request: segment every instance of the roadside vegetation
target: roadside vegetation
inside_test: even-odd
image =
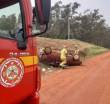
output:
[[[97,46],[93,45],[95,46],[93,46],[87,49],[89,50],[85,53],[87,53],[87,58],[93,57],[97,55],[100,55],[101,54],[109,51],[109,49],[103,47]]]
[[[83,61],[84,61],[89,58],[94,57],[97,55],[99,55],[109,51],[110,45],[110,27],[107,23],[102,14],[100,14],[100,10],[97,8],[92,9],[94,10],[89,9],[89,8],[83,12],[80,12],[79,9],[81,6],[81,4],[77,2],[74,1],[68,4],[63,4],[63,0],[59,0],[57,3],[52,6],[51,10],[49,27],[48,31],[41,37],[37,37],[38,50],[39,52],[39,48],[46,47],[51,47],[53,52],[54,51],[60,52],[60,51],[63,47],[65,45],[67,46],[67,50],[70,51],[74,49],[74,45],[77,44],[81,52],[81,57],[83,57]],[[42,64],[41,65],[44,69],[49,69],[50,71],[51,67],[50,66],[46,66]]]
[[[100,46],[108,48],[110,48],[110,26],[108,25],[106,20],[105,20],[103,15],[101,14],[99,9],[97,8],[95,8],[92,10],[88,8],[82,12],[79,11],[81,4],[77,2],[74,1],[68,4],[63,4],[63,0],[59,0],[51,9],[51,14],[50,19],[49,28],[48,32],[43,36],[55,39],[77,39],[83,41]]]
[[[37,37],[38,50],[39,52],[39,48],[46,47],[51,47],[53,51],[61,52],[59,51],[64,47],[62,46],[66,45],[69,52],[69,50],[74,50],[74,45],[77,44],[79,48],[84,54],[83,55],[85,54],[86,57],[89,58],[103,53],[109,51],[109,50],[110,49],[106,48],[92,44],[91,44],[87,42],[82,41],[74,39],[67,40],[59,39],[54,39],[41,37]]]
[[[83,63],[86,59],[91,58],[104,53],[109,51],[109,49],[99,46],[96,46],[96,45],[85,42],[78,40],[74,39],[68,40],[58,39],[54,39],[41,37],[37,37],[38,51],[39,53],[39,49],[43,47],[51,47],[53,52],[54,51],[60,52],[61,48],[62,50],[63,45],[66,45],[68,50],[69,51],[74,49],[74,45],[77,44],[79,48],[80,49],[82,54],[81,53],[81,57],[83,61]],[[52,72],[50,71],[58,69],[60,68],[56,68],[51,66],[45,65],[41,63],[40,64],[41,68],[43,72]]]

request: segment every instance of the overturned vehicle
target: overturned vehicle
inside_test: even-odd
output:
[[[61,62],[60,56],[60,52],[52,50],[50,47],[46,47],[43,49],[43,53],[42,51],[40,55],[39,53],[39,59],[41,63],[54,66],[57,67],[58,67]],[[67,59],[67,64],[65,65],[70,66],[77,66],[82,64],[81,58],[80,57],[80,53],[76,54],[72,54],[71,52],[68,52]]]

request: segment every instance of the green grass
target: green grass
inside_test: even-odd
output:
[[[104,53],[110,50],[108,49],[103,47],[97,46],[93,46],[89,48],[88,47],[87,56],[88,58],[91,57]]]

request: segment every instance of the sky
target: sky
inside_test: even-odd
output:
[[[0,17],[3,15],[10,16],[8,15],[16,14],[18,16],[20,13],[20,7],[18,3],[16,4],[15,4],[12,6],[7,7],[0,10]]]
[[[101,14],[103,15],[107,22],[105,23],[109,24],[110,27],[110,12],[109,14],[110,6],[110,0],[62,0],[63,4],[65,4],[69,3],[73,1],[75,1],[81,4],[81,7],[79,7],[79,12],[82,12],[87,9],[93,9],[91,10],[95,9],[99,9]],[[51,0],[53,6],[57,1],[60,1],[58,0]],[[12,8],[11,12],[14,11],[12,12],[16,11],[18,11]],[[34,4],[34,0],[31,0],[32,4],[33,6]],[[4,13],[6,13],[5,11]]]
[[[75,1],[81,4],[81,7],[79,8],[79,12],[82,12],[87,9],[91,9],[91,10],[95,9],[99,9],[100,10],[100,14],[102,14],[106,20],[106,23],[109,24],[110,27],[110,12],[109,14],[110,6],[110,0],[60,0],[64,3],[63,4],[71,3],[69,2]],[[51,0],[53,6],[57,1],[60,1],[58,0]],[[35,0],[32,0],[33,5],[34,4],[33,1]]]

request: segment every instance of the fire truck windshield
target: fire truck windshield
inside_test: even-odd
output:
[[[17,32],[21,29],[22,29],[22,19],[21,14],[20,5],[21,4],[18,3],[14,4],[10,6],[0,9],[0,38],[3,38],[1,37],[6,38],[10,38],[14,39],[16,36]]]

